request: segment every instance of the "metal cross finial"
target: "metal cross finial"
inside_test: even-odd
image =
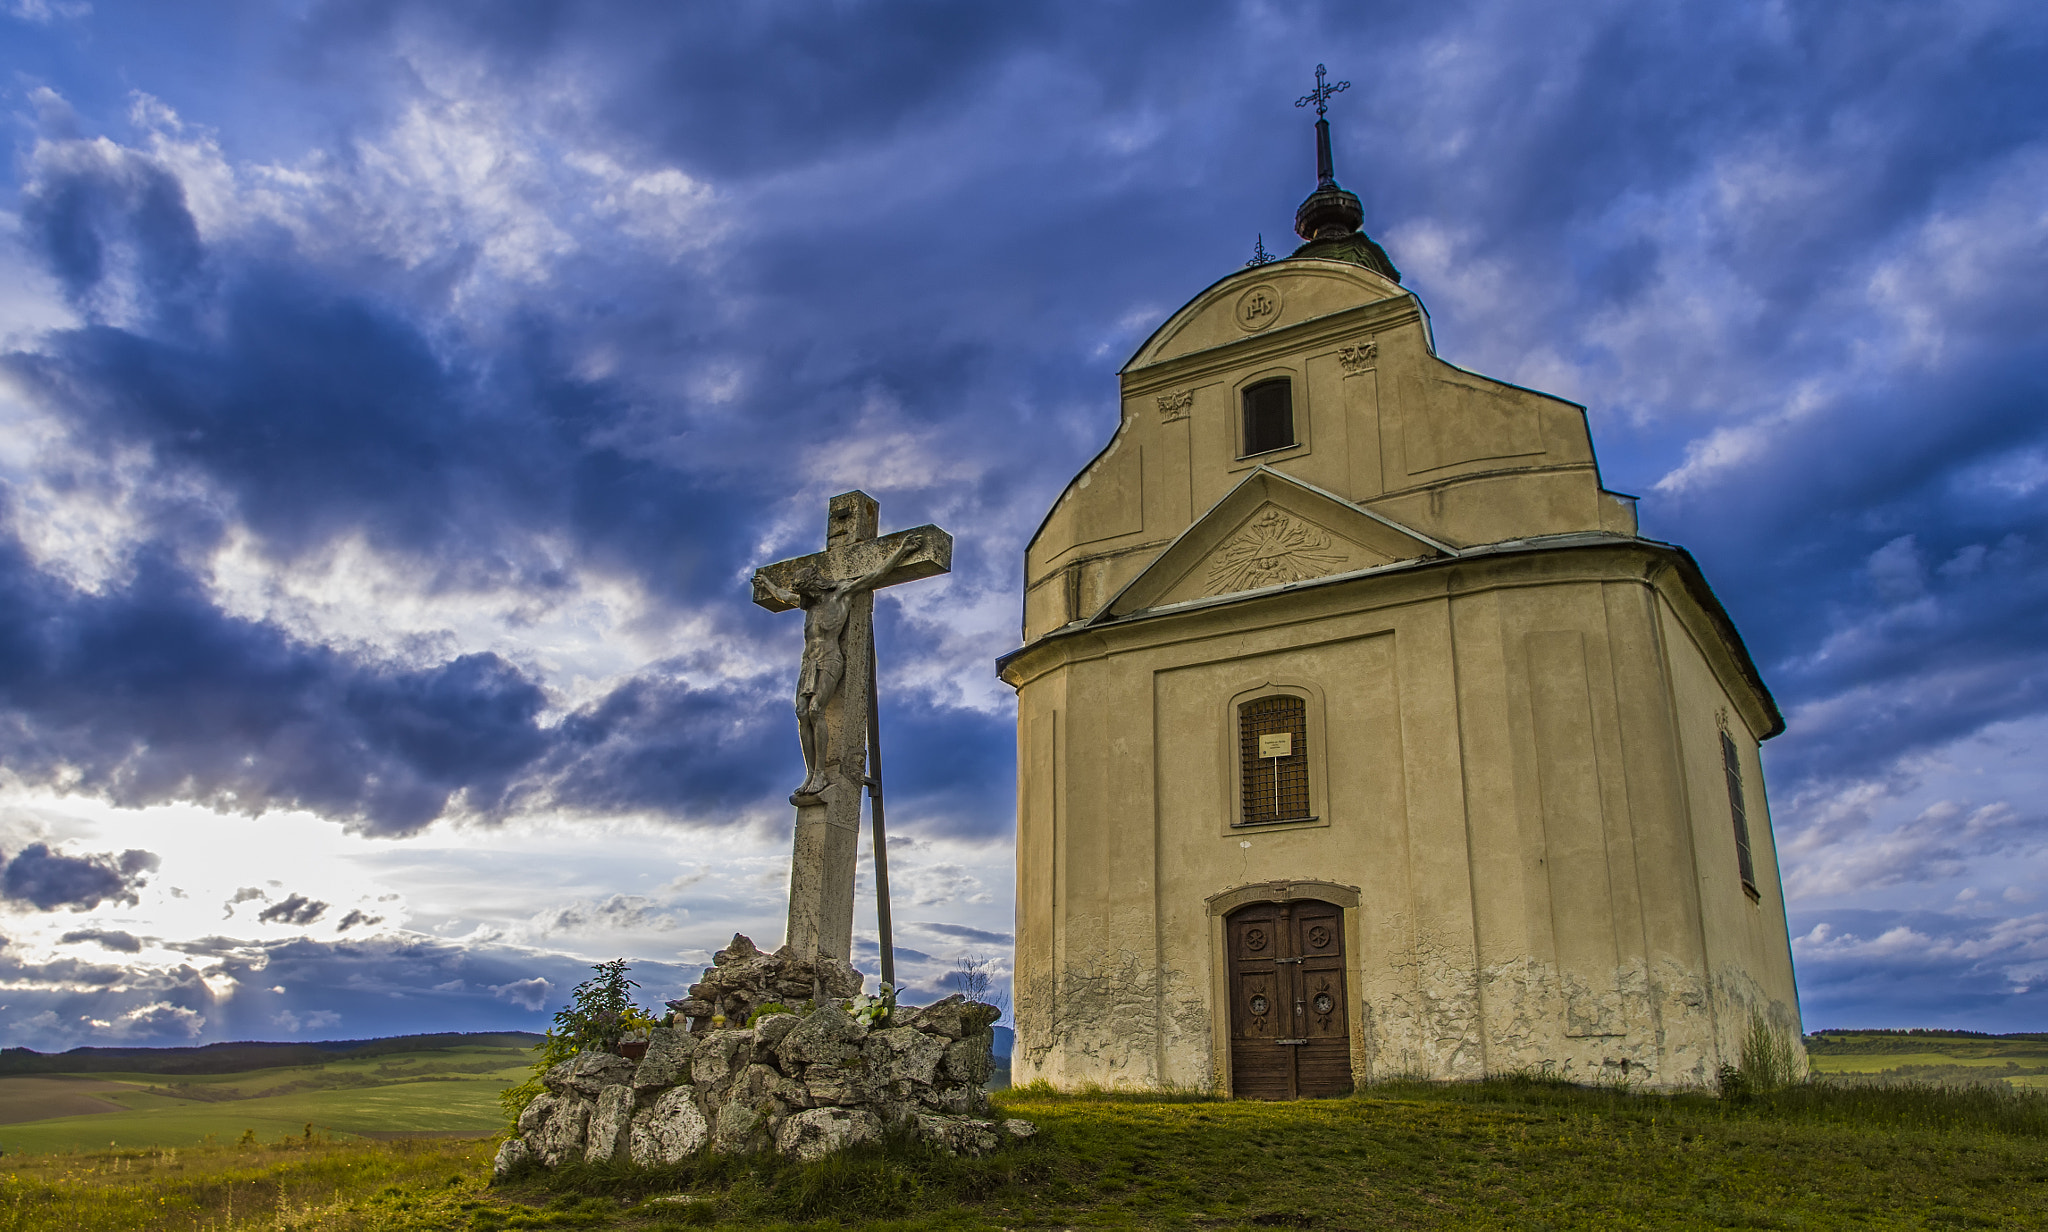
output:
[[[1317,87],[1310,94],[1298,99],[1295,105],[1300,108],[1314,103],[1319,119],[1325,116],[1327,108],[1327,101],[1334,94],[1348,89],[1351,83],[1347,81],[1340,81],[1333,84],[1326,84],[1324,80],[1327,71],[1325,65],[1318,63],[1316,70]]]
[[[1248,267],[1256,267],[1279,260],[1278,256],[1264,249],[1262,233],[1259,233],[1253,257],[1244,264]]]

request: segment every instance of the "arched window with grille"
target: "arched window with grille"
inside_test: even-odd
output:
[[[1243,702],[1238,707],[1241,799],[1238,826],[1312,820],[1306,700],[1295,695],[1270,695]]]

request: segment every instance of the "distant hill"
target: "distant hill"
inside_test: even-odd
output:
[[[257,1069],[323,1064],[347,1057],[363,1057],[461,1047],[495,1047],[530,1049],[544,1037],[530,1032],[485,1032],[481,1033],[441,1033],[352,1040],[271,1042],[253,1041],[225,1042],[201,1046],[152,1048],[82,1047],[59,1053],[43,1053],[27,1048],[0,1048],[0,1075],[63,1073],[128,1072],[173,1075],[225,1074]],[[994,1055],[1005,1060],[1011,1055],[1014,1033],[1008,1027],[996,1026]]]
[[[542,1041],[542,1035],[527,1032],[429,1033],[371,1039],[301,1042],[228,1042],[192,1047],[152,1048],[82,1047],[51,1055],[24,1048],[0,1048],[0,1075],[52,1073],[131,1072],[159,1074],[223,1074],[263,1068],[322,1064],[346,1057],[364,1057],[462,1047],[495,1047],[527,1049]]]

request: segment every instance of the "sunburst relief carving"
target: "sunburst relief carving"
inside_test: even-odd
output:
[[[1223,547],[1210,564],[1208,575],[1211,594],[1224,594],[1315,578],[1334,572],[1346,559],[1341,552],[1331,551],[1333,540],[1327,532],[1291,517],[1277,508],[1267,508]]]

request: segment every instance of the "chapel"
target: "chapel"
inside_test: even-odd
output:
[[[1230,272],[1166,319],[1121,370],[1121,419],[1105,448],[1069,483],[1026,548],[1022,645],[997,664],[1019,699],[1014,1081],[1207,1090],[1264,1098],[1321,1097],[1396,1075],[1457,1080],[1516,1070],[1664,1088],[1711,1084],[1759,1020],[1804,1054],[1783,897],[1758,751],[1785,723],[1729,617],[1685,549],[1639,536],[1633,499],[1603,487],[1582,405],[1466,371],[1437,356],[1426,311],[1381,247],[1361,231],[1361,201],[1336,181],[1319,97],[1317,186],[1298,209],[1293,255]]]

